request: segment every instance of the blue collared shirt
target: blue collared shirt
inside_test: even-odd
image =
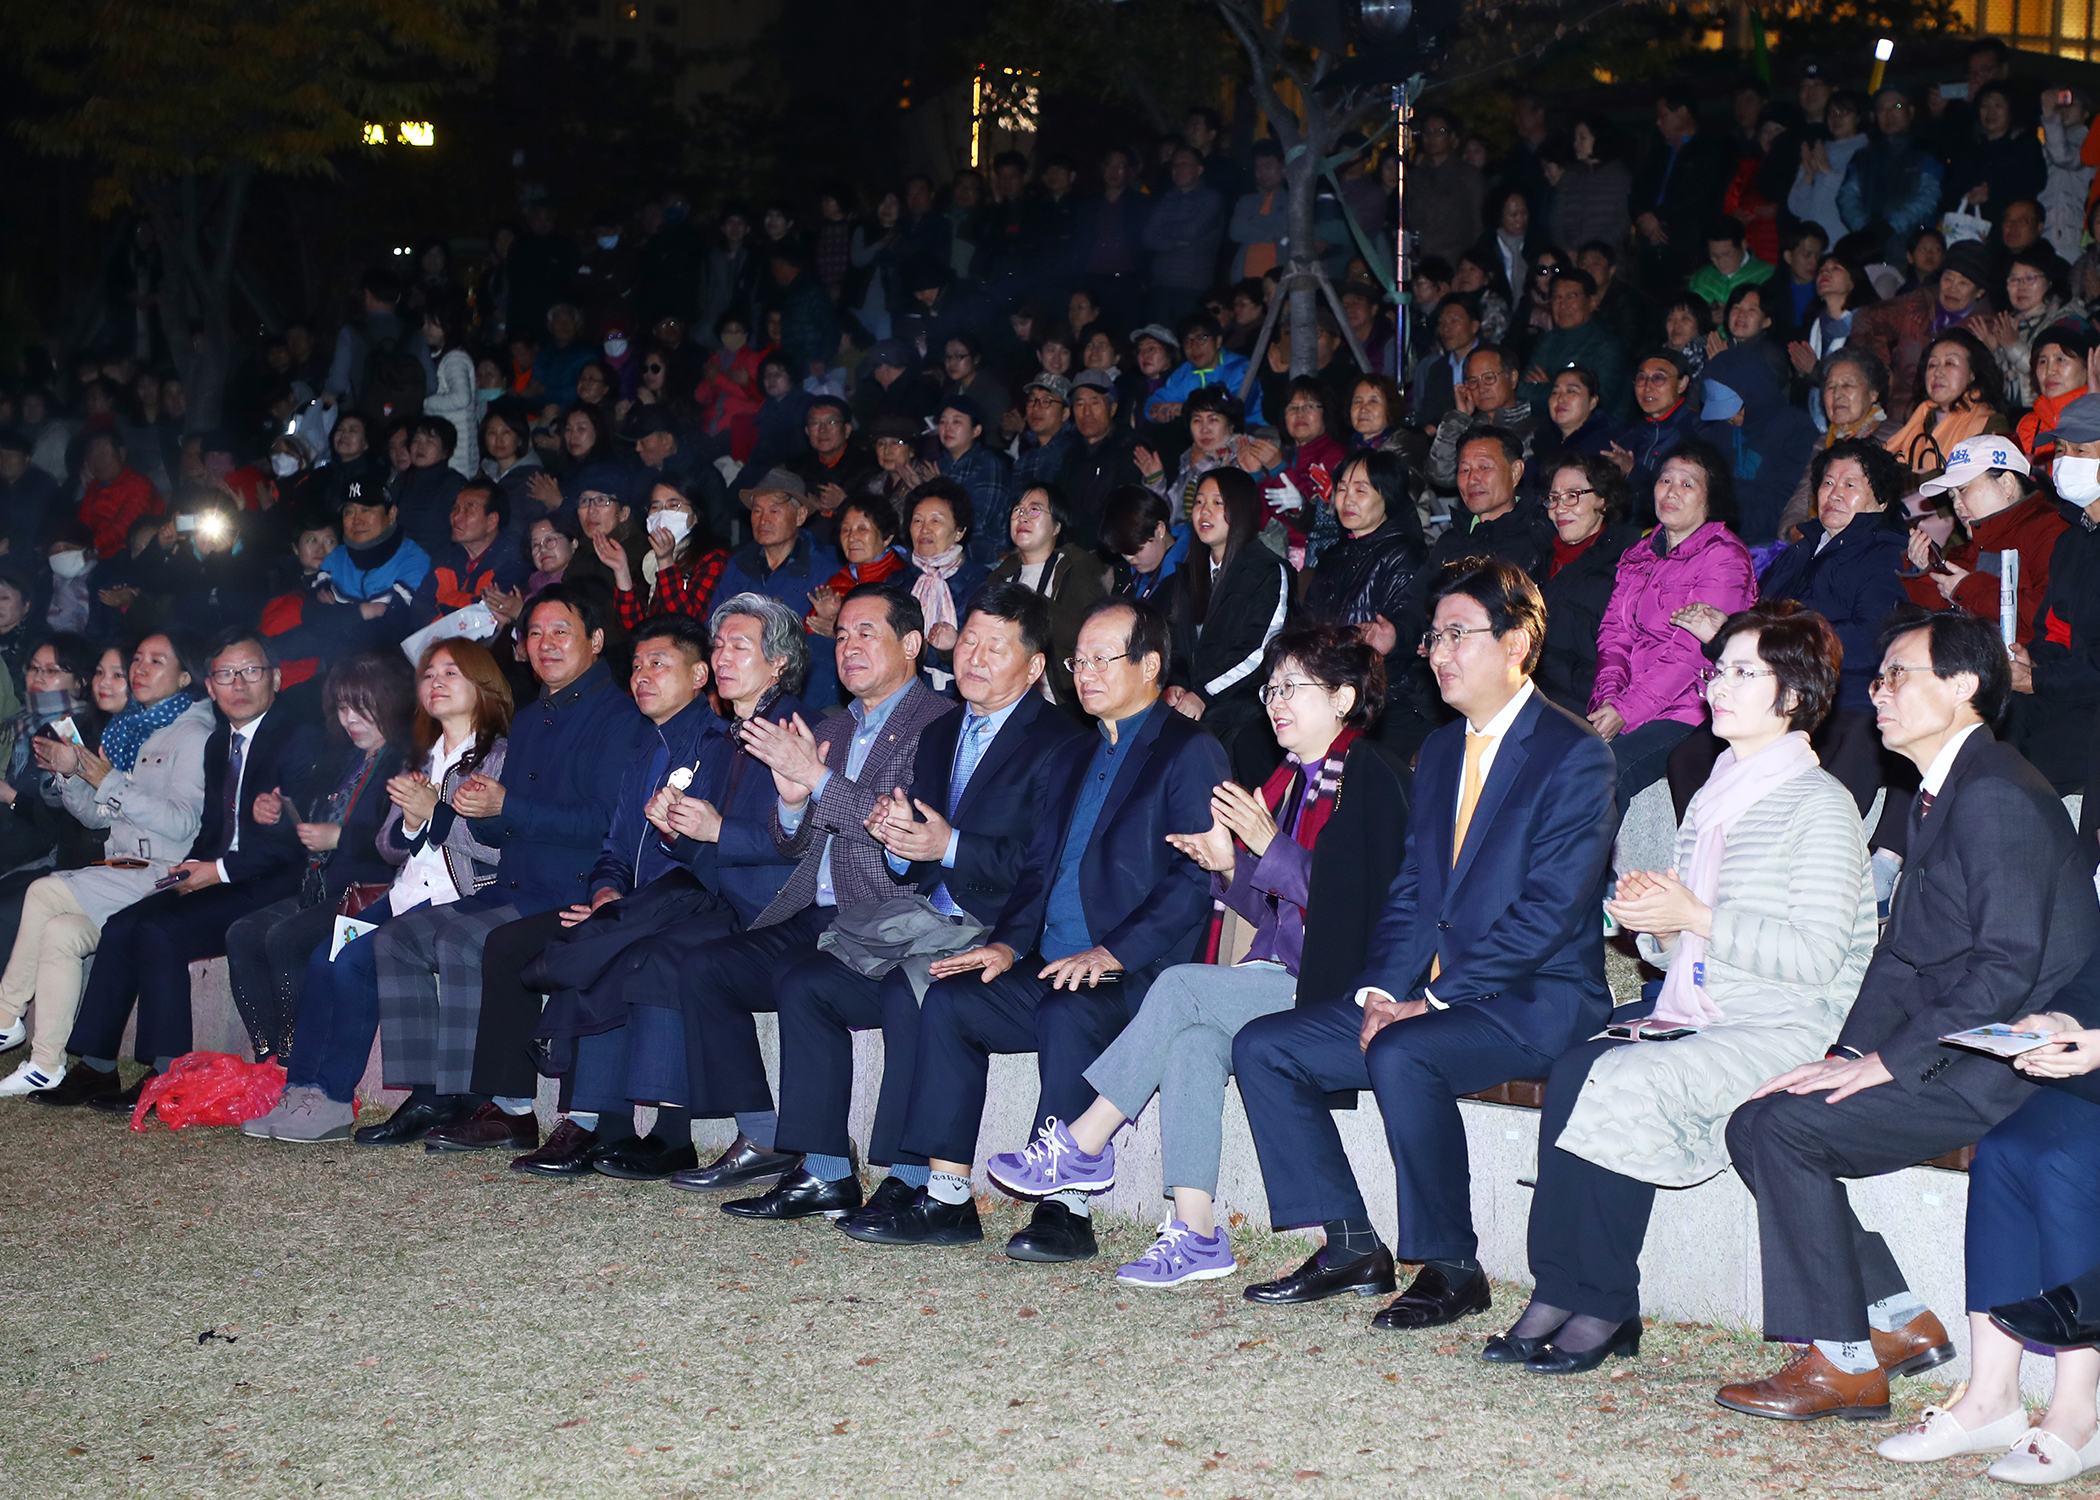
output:
[[[1109,723],[1099,724],[1100,740],[1089,763],[1060,856],[1057,873],[1046,904],[1045,923],[1039,947],[1040,956],[1048,962],[1069,957],[1096,946],[1084,913],[1080,876],[1082,861],[1125,753],[1146,714],[1161,706],[1157,701],[1150,709],[1115,722],[1116,739],[1110,740]]]
[[[984,731],[986,751],[1002,730],[1021,701],[1018,697],[1014,702],[988,715],[980,715],[975,708],[966,706],[951,764],[948,812],[951,816],[967,788],[967,777],[958,783],[955,776],[970,734],[980,721],[988,721],[989,728]],[[948,842],[940,861],[944,869],[954,869],[959,847],[960,831],[951,826]],[[957,914],[949,907],[957,907],[944,883],[931,898],[935,906],[951,915]],[[893,853],[886,853],[886,861],[895,874],[903,876],[909,872],[909,863]],[[982,756],[976,764],[982,766]]]
[[[870,709],[857,699],[848,704],[848,711],[859,726],[850,742],[845,772],[849,779],[857,778],[888,717],[912,686],[909,680],[894,693]],[[831,776],[828,767],[819,777],[811,793],[811,801],[799,809],[790,809],[784,801],[779,805],[781,828],[791,836],[795,833],[807,808],[822,796]],[[819,867],[815,905],[833,907],[837,904],[831,869],[831,836],[827,836]]]

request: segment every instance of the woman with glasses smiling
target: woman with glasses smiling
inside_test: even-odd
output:
[[[1641,1334],[1639,1257],[1657,1187],[1689,1187],[1728,1166],[1725,1130],[1731,1112],[1768,1078],[1824,1055],[1852,1006],[1878,934],[1864,828],[1849,793],[1820,767],[1807,739],[1836,695],[1841,648],[1827,621],[1788,602],[1733,613],[1715,637],[1714,662],[1698,674],[1718,732],[1728,747],[1685,817],[1671,871],[1624,873],[1607,908],[1639,938],[1643,958],[1667,972],[1635,1002],[1616,1009],[1606,1030],[1560,1054],[1547,1081],[1529,1233],[1533,1300],[1507,1334],[1489,1340],[1482,1358],[1543,1375],[1591,1370],[1613,1355],[1637,1356]]]
[[[1175,1208],[1151,1250],[1115,1273],[1119,1282],[1153,1289],[1228,1276],[1238,1269],[1232,1247],[1214,1212],[1233,1037],[1249,1021],[1293,1006],[1332,999],[1352,981],[1403,847],[1409,777],[1401,761],[1359,736],[1378,717],[1384,694],[1384,667],[1375,652],[1347,627],[1319,626],[1286,630],[1269,644],[1259,696],[1286,761],[1255,794],[1230,781],[1214,789],[1210,830],[1167,839],[1211,876],[1212,894],[1255,930],[1238,964],[1187,964],[1167,969],[1151,986],[1135,1019],[1084,1073],[1100,1097],[1077,1119],[1049,1127],[1043,1139],[1084,1153],[1088,1164],[1044,1147],[992,1158],[987,1169],[995,1181],[1033,1196],[1114,1180],[1113,1137],[1159,1095],[1163,1176]],[[1069,1165],[1084,1165],[1069,1181],[1055,1175]],[[1349,817],[1335,821],[1346,787]]]
[[[1564,454],[1547,471],[1546,510],[1555,532],[1548,578],[1539,586],[1547,607],[1547,630],[1533,685],[1555,703],[1581,716],[1588,713],[1597,673],[1599,629],[1614,590],[1619,560],[1640,538],[1639,528],[1630,521],[1627,485],[1614,464],[1596,454]]]

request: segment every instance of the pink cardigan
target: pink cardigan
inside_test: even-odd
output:
[[[1756,575],[1748,549],[1723,523],[1709,521],[1668,553],[1661,550],[1668,537],[1659,527],[1627,550],[1618,564],[1615,587],[1599,630],[1598,669],[1590,709],[1612,703],[1630,730],[1660,718],[1698,725],[1705,718],[1705,706],[1696,673],[1706,662],[1700,640],[1669,621],[1672,613],[1685,605],[1704,602],[1730,615],[1757,602]]]

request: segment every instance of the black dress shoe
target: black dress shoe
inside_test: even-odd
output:
[[[1621,1326],[1601,1344],[1592,1349],[1576,1352],[1563,1350],[1549,1344],[1523,1366],[1531,1373],[1558,1375],[1580,1373],[1594,1369],[1614,1354],[1632,1358],[1638,1355],[1643,1325],[1637,1314]]]
[[[1491,1305],[1490,1283],[1483,1270],[1477,1270],[1454,1285],[1438,1267],[1425,1264],[1405,1292],[1372,1319],[1373,1326],[1389,1330],[1421,1329],[1447,1325],[1465,1316],[1488,1310]]]
[[[1029,1225],[1009,1240],[1006,1252],[1009,1258],[1028,1262],[1057,1263],[1093,1258],[1099,1252],[1090,1217],[1075,1214],[1063,1204],[1050,1199],[1037,1203]]]
[[[780,1177],[801,1165],[802,1154],[756,1147],[747,1137],[740,1133],[725,1152],[711,1164],[673,1173],[670,1178],[672,1187],[695,1192],[714,1192],[737,1188]]]
[[[984,1237],[973,1198],[954,1205],[943,1203],[921,1190],[913,1202],[895,1213],[881,1216],[865,1213],[836,1221],[838,1229],[851,1237],[867,1243],[904,1246],[938,1245],[951,1246],[981,1242]]]
[[[1370,1254],[1334,1267],[1328,1264],[1329,1246],[1320,1250],[1289,1274],[1274,1281],[1252,1285],[1243,1290],[1244,1299],[1258,1303],[1281,1305],[1315,1302],[1348,1291],[1360,1296],[1389,1295],[1396,1287],[1395,1267],[1390,1251],[1382,1245]]]
[[[108,1113],[131,1114],[135,1109],[146,1085],[159,1076],[157,1070],[150,1070],[129,1088],[96,1093],[85,1101],[89,1108]]]
[[[120,1089],[119,1075],[116,1069],[102,1070],[89,1068],[82,1063],[68,1069],[63,1079],[53,1088],[32,1093],[28,1097],[43,1105],[67,1107],[81,1105],[102,1094],[113,1094]]]
[[[1481,1356],[1484,1362],[1503,1364],[1524,1364],[1550,1346],[1552,1334],[1526,1337],[1507,1334],[1493,1336],[1487,1342]]]
[[[849,1176],[832,1183],[818,1178],[800,1167],[781,1178],[768,1192],[754,1198],[725,1202],[720,1206],[725,1213],[746,1219],[787,1220],[820,1216],[839,1217],[863,1208],[863,1194],[857,1177]]]
[[[668,1141],[652,1135],[625,1139],[603,1148],[597,1154],[592,1164],[596,1172],[619,1179],[638,1181],[662,1181],[676,1173],[697,1168],[697,1152],[689,1138],[683,1142]]]
[[[2081,1306],[2073,1284],[2052,1288],[2036,1297],[1989,1308],[1990,1317],[2005,1331],[2025,1341],[2051,1348],[2080,1347],[2100,1343],[2100,1319],[2096,1319],[2096,1310]]]
[[[382,1123],[356,1130],[352,1138],[356,1145],[375,1147],[405,1145],[423,1140],[432,1130],[464,1120],[472,1111],[448,1097],[429,1101],[405,1103]]]
[[[600,1144],[596,1130],[587,1129],[565,1117],[538,1149],[514,1158],[509,1165],[511,1170],[529,1175],[564,1179],[591,1175],[593,1158]]]
[[[923,1190],[893,1176],[886,1176],[869,1197],[865,1206],[843,1216],[847,1218],[876,1217],[894,1214],[909,1208]]]

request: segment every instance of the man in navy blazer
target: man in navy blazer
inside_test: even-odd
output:
[[[899,785],[877,803],[866,822],[895,876],[915,882],[917,895],[954,926],[971,928],[948,945],[962,948],[996,919],[1018,881],[1059,754],[1085,733],[1039,693],[1052,641],[1049,605],[1041,594],[1015,581],[982,587],[971,599],[951,660],[966,712],[939,718],[922,731],[909,790]],[[920,1013],[918,989],[902,965],[879,977],[865,975],[828,950],[789,959],[777,982],[780,1036],[778,1150],[808,1153],[763,1196],[724,1204],[725,1213],[747,1218],[784,1219],[858,1211],[885,1215],[910,1204],[929,1181],[925,1157],[903,1149],[900,1139],[914,1071]],[[852,1032],[880,1025],[884,1036],[884,1070],[869,1143],[869,1160],[893,1169],[864,1206],[850,1155],[848,1115],[853,1083]]]
[[[1191,959],[1212,910],[1208,876],[1167,842],[1167,835],[1212,827],[1211,794],[1230,772],[1220,743],[1160,700],[1170,651],[1166,619],[1149,603],[1113,596],[1095,603],[1082,622],[1072,668],[1078,696],[1099,727],[1057,752],[1019,877],[995,923],[990,943],[936,962],[920,1018],[917,1059],[903,1135],[904,1148],[927,1157],[931,1176],[926,1191],[897,1212],[844,1219],[839,1227],[854,1238],[881,1244],[964,1244],[983,1239],[968,1180],[981,1122],[991,1053],[1036,1051],[1041,1084],[1037,1113],[1072,1120],[1094,1099],[1083,1072],[1136,1013],[1150,984],[1166,967]],[[1046,1200],[1006,1249],[1016,1260],[1061,1261],[1091,1257],[1097,1249],[1084,1196],[1072,1191]]]
[[[1586,723],[1549,702],[1530,684],[1543,644],[1545,605],[1529,576],[1503,560],[1473,558],[1449,564],[1436,580],[1428,656],[1444,700],[1465,719],[1433,732],[1420,751],[1406,849],[1353,998],[1279,1013],[1250,1023],[1235,1039],[1234,1060],[1276,1225],[1325,1224],[1328,1244],[1288,1277],[1246,1289],[1248,1300],[1283,1304],[1395,1289],[1394,1258],[1425,1263],[1412,1285],[1374,1321],[1384,1328],[1433,1327],[1489,1306],[1488,1282],[1476,1258],[1466,1140],[1457,1098],[1517,1078],[1543,1076],[1559,1052],[1602,1026],[1612,1007],[1602,959],[1601,908],[1617,824],[1612,753]],[[1390,1253],[1373,1230],[1325,1101],[1331,1091],[1374,1089],[1396,1169],[1399,1235]]]

